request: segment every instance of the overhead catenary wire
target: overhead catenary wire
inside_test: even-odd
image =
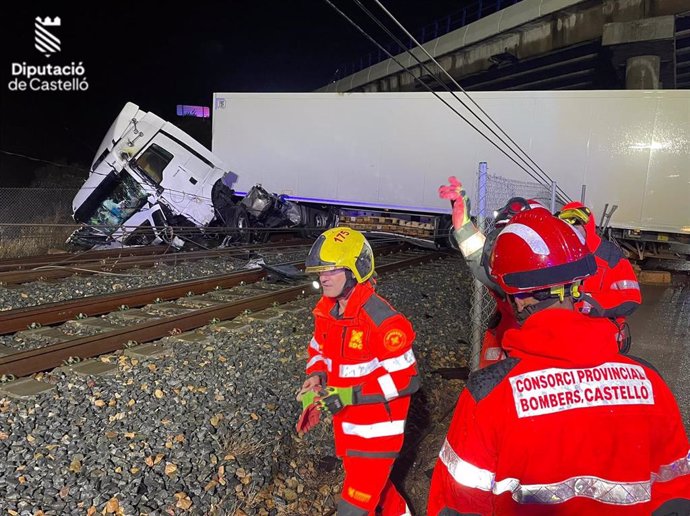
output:
[[[406,34],[429,58],[437,67],[447,75],[450,79],[485,116],[505,135],[508,140],[520,150],[525,157],[522,156],[500,136],[466,104],[442,81],[438,78],[434,72],[409,49],[382,23],[359,0],[355,0],[356,4],[390,37],[407,53],[443,88],[449,93],[468,111],[526,165],[539,177],[536,177],[524,168],[519,167],[539,183],[545,182],[547,187],[551,185],[552,180],[502,128],[498,123],[494,121],[460,85],[426,50],[378,0],[374,0],[386,13]],[[559,190],[559,200],[563,202],[564,198],[570,200],[567,194],[556,185],[557,190]],[[413,78],[424,85],[425,83],[412,74]],[[474,125],[468,122],[469,125],[482,134]]]
[[[409,37],[416,47],[421,49],[424,53],[438,68],[480,111],[485,116],[498,128],[501,132],[525,157],[544,177],[550,184],[553,180],[550,177],[502,128],[468,93],[450,74],[424,47],[399,21],[386,7],[381,4],[380,0],[373,0],[402,31]],[[488,126],[470,109],[457,97],[453,91],[446,87],[446,85],[432,74],[431,70],[417,58],[410,49],[405,50],[416,59],[419,64],[424,66],[425,70],[427,71],[457,99],[481,122],[488,128]],[[570,202],[570,198],[556,183],[556,187],[565,198]],[[354,0],[363,10],[367,11],[359,0]],[[517,154],[514,149],[510,149]]]
[[[329,0],[323,0],[359,32],[382,51],[416,81],[418,82],[484,138],[517,166],[540,184],[547,182],[544,176],[548,179],[548,186],[550,186],[550,178],[543,171],[539,172],[517,152],[501,137],[482,120],[478,115],[450,90],[446,84],[438,79],[435,74],[410,51],[406,49],[405,45],[369,11],[358,0],[354,0],[366,14],[385,31],[395,42],[415,59],[430,75],[433,79],[457,100],[476,118],[504,144],[524,165],[520,163],[511,155],[452,106],[427,84],[416,77],[414,73],[387,50],[384,46],[379,43],[353,20]],[[557,187],[562,193],[559,197],[568,199],[567,194]],[[491,121],[502,131],[496,122]]]

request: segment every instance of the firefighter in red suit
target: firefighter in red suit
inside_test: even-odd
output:
[[[306,261],[306,271],[317,273],[324,293],[313,312],[315,319],[314,334],[308,349],[307,378],[299,393],[318,391],[315,401],[320,408],[333,414],[336,454],[343,460],[345,476],[341,497],[337,510],[337,516],[373,516],[378,507],[382,516],[398,516],[411,515],[406,503],[389,479],[390,471],[403,443],[405,425],[411,396],[419,387],[415,357],[412,348],[415,334],[409,321],[374,291],[374,261],[371,247],[360,232],[346,227],[338,227],[326,231],[315,242]]]
[[[520,328],[505,332],[503,343],[509,355],[505,360],[472,373],[459,401],[432,478],[428,507],[428,516],[491,515],[644,515],[665,516],[690,514],[690,448],[675,399],[660,375],[650,364],[620,353],[608,319],[585,316],[573,307],[579,295],[579,281],[596,273],[596,262],[571,225],[539,210],[517,213],[498,236],[491,255],[491,273],[512,301],[516,311],[529,315]]]
[[[548,212],[545,207],[536,201],[517,197],[510,199],[505,206],[498,211],[494,220],[494,229],[485,236],[470,220],[470,202],[462,184],[454,176],[449,178],[449,184],[439,187],[439,196],[444,199],[449,199],[453,205],[452,219],[454,230],[453,235],[464,258],[474,277],[486,287],[495,301],[496,307],[483,338],[478,364],[479,369],[503,359],[506,355],[501,345],[502,337],[506,330],[519,327],[519,323],[504,292],[488,275],[486,268],[491,249],[495,238],[505,224],[517,213],[531,209],[541,209]]]
[[[563,220],[574,226],[585,239],[586,246],[596,256],[597,272],[584,280],[582,287],[583,294],[576,306],[583,313],[596,317],[606,317],[615,322],[618,329],[621,350],[625,352],[630,348],[630,333],[626,320],[641,304],[641,293],[638,281],[631,265],[617,246],[609,241],[601,238],[596,231],[595,219],[590,209],[580,202],[570,202],[556,215]]]

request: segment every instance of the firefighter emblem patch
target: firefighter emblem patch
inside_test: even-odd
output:
[[[358,350],[362,350],[363,346],[363,336],[364,332],[362,331],[352,330],[350,338],[348,345],[349,348]]]
[[[407,338],[405,334],[402,330],[396,329],[392,329],[387,332],[384,337],[384,346],[387,350],[391,351],[395,351],[401,348],[406,344]]]

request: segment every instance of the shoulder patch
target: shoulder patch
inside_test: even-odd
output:
[[[484,398],[505,378],[515,365],[519,364],[519,359],[509,357],[499,362],[473,372],[470,375],[466,386],[477,403]]]
[[[389,304],[376,294],[373,294],[365,304],[364,303],[363,309],[372,320],[376,326],[380,326],[384,321],[398,313],[398,312],[391,308]]]
[[[608,240],[602,239],[601,243],[596,250],[594,254],[601,259],[607,262],[610,268],[614,268],[623,257],[622,251],[614,244]]]
[[[383,339],[383,343],[385,348],[389,351],[393,352],[398,350],[406,346],[408,341],[406,333],[402,329],[394,328],[388,331],[387,331]]]

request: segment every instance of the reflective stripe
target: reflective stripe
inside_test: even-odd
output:
[[[588,498],[600,502],[621,505],[631,505],[647,502],[651,499],[651,481],[646,481],[625,483],[607,480],[594,477],[580,476],[582,477],[573,477],[561,482],[550,484],[520,485],[518,479],[512,479],[513,499],[520,503],[556,504],[565,502],[576,497]]]
[[[347,449],[345,455],[351,457],[383,458],[382,459],[390,458],[394,459],[398,457],[398,452],[375,452],[355,450],[351,450]]]
[[[407,368],[416,363],[416,360],[412,348],[402,355],[395,357],[383,360],[381,364],[389,373],[396,372]]]
[[[453,449],[446,438],[439,454],[440,459],[456,482],[467,487],[479,489],[485,491],[491,491],[494,483],[495,474],[489,471],[477,467],[459,457]]]
[[[312,338],[310,342],[309,347],[315,350],[320,352],[321,350],[321,346],[315,338]]]
[[[582,245],[585,245],[585,236],[578,231],[573,225],[569,224],[568,223],[568,228],[576,235]]]
[[[624,290],[628,289],[637,290],[641,290],[638,282],[634,280],[621,280],[613,283],[610,288],[613,290]]]
[[[395,421],[389,421],[371,424],[357,424],[345,422],[342,423],[342,429],[344,434],[349,435],[353,435],[365,438],[370,438],[383,437],[404,434],[405,420],[397,420]]]
[[[394,382],[390,374],[386,374],[378,378],[378,382],[387,401],[400,396]]]
[[[380,361],[376,358],[364,363],[354,364],[344,364],[340,365],[340,378],[356,378],[366,376],[374,371],[379,367],[383,367],[386,371],[390,373],[403,370],[417,362],[411,349],[401,355]]]
[[[376,357],[368,362],[357,364],[340,364],[340,378],[353,378],[366,376],[372,372],[380,366],[380,362]]]
[[[511,223],[502,230],[498,237],[509,234],[514,234],[522,239],[530,248],[533,253],[545,256],[550,255],[550,249],[542,237],[535,230],[528,226],[520,223]]]
[[[483,248],[485,240],[485,236],[480,232],[473,233],[473,235],[458,243],[461,253],[465,256],[470,256]]]
[[[492,492],[497,495],[507,492],[512,492],[512,498],[519,503],[555,504],[565,502],[576,497],[589,498],[598,502],[622,505],[631,505],[647,502],[651,499],[652,482],[663,482],[672,480],[683,475],[690,475],[690,451],[686,456],[660,468],[658,473],[652,473],[651,479],[637,482],[619,482],[591,476],[572,477],[561,482],[546,484],[521,485],[518,479],[508,478],[495,482],[495,473],[477,467],[461,459],[446,439],[440,453],[439,457],[455,481],[464,486]]]
[[[314,355],[308,362],[306,368],[307,369],[308,369],[317,363],[321,361],[323,361],[325,364],[329,373],[332,369],[332,360],[328,358],[326,358],[321,355]]]
[[[652,474],[652,482],[666,482],[683,475],[690,475],[690,450],[687,455],[667,465],[661,466],[658,473]]]

